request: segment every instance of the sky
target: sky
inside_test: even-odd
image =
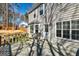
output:
[[[32,8],[32,3],[16,3],[19,5],[13,4],[12,3],[12,7],[9,9],[13,12],[14,11],[16,13],[18,13],[22,15],[26,14],[29,10],[30,9]],[[15,22],[17,26],[18,25],[21,23],[22,25],[22,23],[25,24],[27,22],[23,23],[25,22],[21,19],[19,18],[17,18]],[[14,18],[10,18],[11,22],[12,23],[13,23],[12,19]],[[20,7],[17,7],[18,6]],[[1,20],[1,19],[0,18],[0,20]]]
[[[22,14],[23,15],[26,14],[27,11],[29,11],[29,8],[32,8],[32,3],[19,3],[20,7],[18,10],[16,10],[16,12]],[[17,26],[17,25],[21,23],[21,24],[25,22],[18,18],[18,19],[15,21]],[[15,9],[16,9],[16,8]],[[25,23],[26,23],[26,22]]]
[[[19,3],[20,7],[17,12],[24,15],[28,10],[29,12],[29,8],[32,8],[32,3]]]
[[[18,8],[17,8],[14,6],[13,5],[11,10],[13,10],[14,7],[15,12],[18,13],[22,14],[22,15],[26,14],[27,11],[29,11],[29,8],[32,8],[32,3],[19,3],[20,7]],[[17,26],[18,25],[21,23],[22,24],[23,23],[24,25],[24,21],[22,19],[18,18],[17,18],[15,22]],[[14,19],[13,18],[10,18],[9,22],[13,23],[15,21],[11,21]],[[0,24],[3,20],[1,16],[0,15]],[[27,23],[26,21],[25,23]]]

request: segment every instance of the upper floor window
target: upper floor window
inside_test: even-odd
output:
[[[34,17],[35,19],[36,15],[34,12]]]
[[[43,15],[43,5],[44,4],[40,5],[40,15]]]

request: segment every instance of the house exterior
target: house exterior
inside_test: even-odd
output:
[[[47,37],[49,41],[51,41],[54,47],[58,49],[58,45],[56,44],[60,43],[60,47],[63,49],[61,49],[66,56],[65,52],[66,52],[70,55],[76,55],[76,53],[79,47],[79,4],[75,3],[44,3],[46,4],[41,4],[33,9],[32,10],[32,11],[28,13],[29,19],[29,25],[30,23],[29,27],[29,34],[38,32],[42,32],[43,38],[45,38],[47,32],[47,36],[49,37]],[[43,8],[44,12],[43,15],[40,15],[40,11],[42,5],[44,9]],[[30,30],[31,27],[32,30]],[[36,25],[36,29],[35,27]],[[37,30],[38,29],[40,30]]]
[[[44,28],[44,24],[45,18],[44,19],[45,12],[44,8],[45,10],[45,4],[34,4],[32,9],[31,10],[28,14],[29,22],[30,26],[29,24],[29,31],[31,34],[36,33],[42,32],[42,35],[44,33],[44,29],[42,28]],[[30,29],[31,29],[31,30],[30,31]]]

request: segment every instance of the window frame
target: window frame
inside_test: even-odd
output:
[[[66,21],[62,21],[62,33],[61,34],[62,34],[62,38],[65,38],[65,39],[70,39],[70,21],[69,20],[66,20]],[[68,34],[69,35],[69,38],[66,36],[66,37],[63,37]],[[69,28],[68,28],[68,25],[67,22],[69,22]],[[66,31],[69,31],[69,33],[67,32]],[[66,27],[64,27],[64,24]],[[65,31],[66,33],[63,33]],[[65,23],[66,22],[66,23]],[[64,23],[65,23],[65,24]]]
[[[74,33],[72,31],[79,31],[79,28],[76,28],[78,24],[79,26],[79,23],[74,24],[76,25],[74,29],[73,27],[72,29],[73,24],[72,26],[71,24],[71,28],[71,33]],[[79,40],[79,39],[74,38],[76,39],[74,39],[72,36],[72,35],[76,35],[77,38],[77,34],[79,36],[78,34],[79,34],[79,33],[76,33],[71,35],[71,39],[74,40]],[[71,21],[71,23],[72,24],[72,22],[73,21],[77,21],[75,22],[79,21],[79,19],[76,19],[72,20]]]
[[[65,38],[65,37],[63,37],[63,31],[68,29],[65,29],[63,30],[63,22],[67,22],[68,21],[70,22],[70,20],[57,21],[56,23],[61,22],[61,29],[58,29],[58,30],[61,30],[61,37],[57,37],[57,25],[56,25],[56,38],[68,39],[69,40],[70,38]],[[70,32],[70,30],[69,31]],[[70,33],[69,34],[70,34]],[[70,36],[70,35],[69,36]]]
[[[47,24],[45,24],[45,32],[49,32],[49,25]]]
[[[44,10],[43,5],[44,4],[40,5],[40,9],[39,14],[42,15],[44,14]],[[41,14],[41,12],[42,12],[42,13]]]
[[[39,33],[39,28],[39,24],[35,24],[35,33]],[[37,25],[37,29],[36,27]],[[36,32],[37,30],[38,32]]]
[[[34,18],[36,18],[36,14],[34,12]]]
[[[67,38],[63,38],[63,24],[62,27],[62,31],[61,32],[62,36],[61,37],[57,37],[57,36],[56,34],[56,38],[58,38],[66,40],[78,42],[78,39],[72,39],[72,31],[74,30],[78,30],[79,32],[79,29],[72,29],[72,22],[73,20],[76,21],[78,20],[79,22],[79,19],[73,19],[71,20],[72,19],[68,20],[58,21],[55,23],[59,22],[63,22],[62,23],[65,21],[69,21],[70,23],[70,31],[69,29],[70,35],[69,33],[70,37],[69,39]],[[57,29],[57,24],[56,26],[56,31]],[[56,33],[57,35],[57,32]],[[79,35],[78,34],[78,36],[79,36]]]
[[[57,36],[57,32],[59,30],[59,31],[62,31],[62,26],[60,26],[61,28],[60,29],[57,29],[57,23],[59,23],[60,22],[62,24],[62,23],[59,21],[56,23],[56,37],[59,37]],[[60,32],[61,36],[59,38],[61,38],[62,37],[62,34]],[[59,25],[58,25],[59,26]]]
[[[34,24],[30,25],[30,33],[33,33],[34,29],[34,25],[32,25]]]

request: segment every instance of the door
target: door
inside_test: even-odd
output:
[[[38,33],[38,25],[35,25],[35,33]]]

